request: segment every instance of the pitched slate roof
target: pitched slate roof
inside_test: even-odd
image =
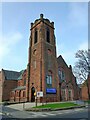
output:
[[[24,69],[22,73],[22,71],[19,72],[15,71],[3,70],[5,76],[5,80],[17,80],[22,79],[22,74],[24,71]]]
[[[13,91],[18,90],[22,90],[26,89],[26,86],[18,86],[17,88],[13,89]]]
[[[20,73],[20,77],[19,75],[18,80],[22,79],[22,76],[24,72],[24,71],[23,69]]]
[[[59,65],[59,62],[64,63],[68,68],[68,66],[62,56],[61,55],[57,58],[57,62]]]

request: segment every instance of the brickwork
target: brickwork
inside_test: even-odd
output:
[[[82,100],[88,100],[88,92],[86,84],[85,86],[82,86],[81,93],[82,96]]]
[[[54,31],[54,27],[52,23],[51,24],[49,20],[46,20],[42,18],[39,19],[41,20],[38,20],[34,23],[33,24],[31,27],[30,45],[29,61],[30,67],[30,83],[29,88],[35,87],[35,91],[43,91],[44,95],[45,98],[50,97],[46,95],[46,77],[48,74],[50,70],[52,73],[52,88],[56,88],[57,90],[58,76],[57,67],[56,50],[55,46]],[[47,26],[50,31],[50,43],[47,42],[46,38],[46,34]],[[37,43],[34,43],[34,39],[35,29],[37,29],[38,33],[38,39]],[[29,93],[30,99],[31,102],[31,88]],[[56,98],[57,100],[58,93],[58,91],[56,95],[54,95]],[[50,99],[51,101],[51,98]]]
[[[74,100],[78,99],[78,87],[76,81],[76,79],[72,72],[72,68],[70,64],[69,68],[66,63],[62,57],[61,55],[60,55],[57,60],[58,62],[58,71],[61,72],[62,75],[62,71],[64,75],[64,79],[63,80],[60,76],[59,78],[60,88],[61,100],[65,100],[63,101],[70,100]]]
[[[17,87],[17,89],[13,89],[10,94],[10,101],[13,102],[25,102],[27,100],[26,97],[26,88],[23,88],[22,90],[22,86],[26,86],[26,76],[27,72],[26,69],[23,73],[21,78],[23,78],[17,81],[18,82]],[[21,88],[20,89],[20,87],[21,87]]]
[[[57,59],[56,52],[56,47],[54,31],[54,22],[51,22],[47,19],[43,18],[43,16],[41,13],[40,17],[41,18],[34,21],[36,22],[32,23],[31,22],[30,36],[29,43],[28,60],[27,69],[23,71],[17,72],[9,71],[5,71],[5,75],[4,72],[2,70],[0,73],[0,91],[2,91],[0,95],[0,102],[2,98],[1,97],[2,95],[4,102],[5,100],[9,100],[12,102],[22,102],[29,101],[33,102],[35,101],[35,97],[34,93],[38,91],[43,91],[43,98],[38,98],[37,101],[40,102],[55,102],[65,100],[75,100],[79,98],[78,85],[77,87],[76,79],[72,72],[72,67],[70,66],[68,67],[63,58],[60,55]],[[51,93],[45,92],[49,90],[54,90],[55,92],[56,93]],[[9,78],[13,78],[14,79],[9,79]],[[3,90],[2,88],[1,86],[3,86]],[[60,75],[59,73],[60,71]]]
[[[82,100],[89,100],[90,90],[90,76],[88,76],[88,78],[82,85],[81,90],[81,94]],[[89,96],[88,93],[88,88],[89,87]],[[88,83],[88,87],[87,88],[87,81]]]

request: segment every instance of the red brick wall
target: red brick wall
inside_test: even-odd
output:
[[[65,88],[63,83],[62,85],[61,80],[58,81],[61,83],[61,89],[64,87],[65,90],[66,88],[66,95],[67,93],[66,97],[67,101],[69,99],[68,96],[68,90],[70,89],[72,92],[72,100],[74,100],[78,99],[78,93],[79,95],[78,90],[78,86],[77,85],[75,76],[73,74],[71,65],[69,68],[67,65],[62,57],[63,56],[59,56],[58,61],[57,59],[58,63],[58,68],[62,70],[60,71],[64,71],[65,74],[65,86],[68,86],[66,87]]]
[[[0,100],[2,95],[2,101],[6,101],[10,99],[10,93],[12,90],[13,89],[17,86],[17,81],[15,80],[5,80],[5,75],[4,77],[3,69],[0,73],[0,95],[1,93]]]
[[[26,101],[26,90],[15,90],[17,91],[12,91],[10,94],[10,101],[13,102],[22,102]]]
[[[21,102],[26,101],[26,90],[14,90],[16,91],[11,91],[10,96],[10,101],[15,102]],[[20,80],[18,80],[18,85],[15,87],[23,86],[27,85],[25,84],[26,76],[26,71],[27,73],[26,69],[22,75],[22,79]]]
[[[9,100],[10,98],[10,93],[12,90],[13,89],[17,86],[17,81],[15,80],[5,80],[3,84],[3,101]]]
[[[89,99],[88,90],[86,82],[85,84],[86,81],[82,84],[81,93],[82,100],[88,100]],[[90,95],[90,77],[89,75],[87,80],[88,80],[89,93]]]
[[[52,24],[48,22],[47,23],[47,24],[43,23],[44,22],[40,22],[40,24],[36,25],[36,23],[32,26],[36,26],[31,30],[31,42],[30,42],[32,46],[29,47],[29,56],[30,72],[30,80],[29,78],[30,83],[29,88],[30,88],[29,90],[30,94],[29,92],[30,102],[31,100],[31,88],[34,87],[36,87],[34,88],[38,90],[36,91],[41,91],[41,89],[44,93],[44,97],[48,96],[46,94],[46,77],[48,74],[49,70],[51,70],[53,74],[52,85],[52,87],[57,89],[57,91],[58,91],[59,84],[58,83],[58,77],[57,64],[56,53],[56,49],[54,37],[54,29],[51,28],[53,27],[48,26],[50,25]],[[46,40],[46,30],[47,26],[50,30],[50,42],[49,44]],[[36,27],[38,31],[38,41],[35,45],[34,42],[34,33]],[[49,54],[48,49],[52,50],[51,51],[51,54]],[[35,69],[34,62],[35,60],[36,62],[36,67]],[[57,92],[56,97],[57,98],[58,96],[58,92]],[[34,52],[36,49],[36,54],[34,54]],[[48,24],[50,24],[49,25],[46,25]],[[28,84],[27,85],[28,87]],[[51,98],[50,99],[51,101]]]
[[[88,100],[88,93],[87,86],[85,85],[83,86],[82,86],[81,90],[82,100]]]

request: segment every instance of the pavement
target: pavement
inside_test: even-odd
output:
[[[10,108],[22,111],[22,110],[34,107],[36,105],[35,101],[34,103],[26,102],[28,103],[21,103],[17,104],[7,105],[8,108]],[[40,106],[38,105],[42,105],[42,103],[38,103],[37,105]]]
[[[88,109],[86,108],[72,109],[74,110],[69,109],[71,110],[57,111],[51,111],[45,112],[47,111],[39,112],[33,112],[29,111],[31,112],[26,111],[22,111],[16,110],[16,111],[10,108],[9,107],[8,112],[11,114],[6,116],[6,117],[14,119],[12,118],[22,118],[20,120],[24,118],[26,119],[27,118],[33,118],[31,120],[34,118],[80,118],[80,120],[86,120],[87,117],[88,119]],[[81,118],[85,118],[86,119],[81,119]]]
[[[30,103],[32,102],[26,102],[28,103],[23,103],[15,104],[7,105],[7,107],[18,110],[22,111],[22,110],[31,108],[35,106],[36,106],[36,103],[34,102]],[[86,104],[82,101],[78,100],[76,101],[68,101],[66,102],[71,102],[75,103],[79,105],[84,105]],[[41,103],[37,103],[37,105],[37,106],[42,105],[42,103]],[[65,103],[63,102],[54,102],[54,103]],[[53,102],[51,102],[48,103],[47,104],[52,103],[53,104]],[[46,103],[43,103],[44,104],[46,104]]]
[[[75,117],[74,118],[78,117],[87,118],[88,116],[88,108],[84,107],[86,108],[71,109],[67,110],[51,111],[46,112],[48,111],[34,112],[36,111],[32,112],[34,111],[27,111],[23,110],[26,109],[31,108],[35,106],[35,103],[19,103],[21,104],[16,104],[3,106],[3,105],[1,106],[0,104],[0,119],[3,115],[3,118],[47,118],[45,117],[51,118],[55,117],[56,118],[60,118],[58,117],[63,118],[68,117],[68,118],[72,117],[71,118]],[[37,105],[42,105],[42,103],[38,103]],[[82,120],[87,120],[85,119],[79,119]],[[72,101],[75,102],[77,101]],[[45,102],[44,104],[46,104]],[[83,105],[82,103],[81,105]]]

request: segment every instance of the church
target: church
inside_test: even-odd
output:
[[[38,102],[53,102],[64,101],[75,100],[79,99],[79,89],[76,81],[76,77],[73,74],[72,69],[72,65],[68,66],[62,56],[61,54],[57,59],[56,46],[56,42],[54,30],[55,30],[54,26],[54,22],[52,22],[48,19],[44,18],[43,14],[40,14],[40,18],[35,20],[32,24],[31,22],[30,34],[29,43],[28,58],[28,62],[27,66],[25,70],[18,71],[6,70],[2,69],[0,72],[0,92],[1,90],[0,97],[0,101],[20,102],[35,102],[35,100],[36,98]],[[38,96],[37,98],[37,93],[42,93],[42,96]]]

